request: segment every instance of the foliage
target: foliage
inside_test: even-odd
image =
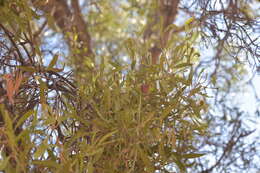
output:
[[[256,14],[251,14],[252,8],[240,2],[227,1],[228,6],[238,10],[230,12],[222,3],[223,9],[207,11],[207,3],[195,4],[205,11],[200,15],[192,8],[186,8],[187,2],[178,0],[158,1],[135,0],[123,1],[112,0],[84,1],[80,3],[76,0],[71,1],[41,0],[1,0],[0,5],[0,106],[0,136],[1,140],[0,169],[5,172],[89,172],[97,173],[104,172],[188,172],[192,170],[204,172],[210,172],[232,157],[231,153],[234,149],[243,154],[248,147],[251,153],[257,144],[253,143],[245,149],[239,150],[238,146],[248,146],[242,140],[253,132],[242,127],[241,113],[237,110],[232,120],[213,118],[210,111],[219,108],[210,106],[209,96],[215,91],[209,91],[210,87],[218,87],[223,95],[239,83],[235,76],[247,74],[238,57],[238,47],[244,46],[242,51],[249,52],[253,58],[259,55],[251,50],[257,46],[256,40],[246,43],[236,42],[240,35],[231,33],[234,25],[244,23],[241,27],[241,36],[255,25]],[[232,132],[227,144],[222,146],[224,152],[212,167],[200,166],[207,161],[201,161],[207,153],[200,149],[210,145],[217,146],[213,137],[215,127],[221,126],[222,119],[224,124],[229,123]],[[214,36],[217,51],[212,62],[216,63],[211,70],[203,66],[202,53],[198,46],[211,38],[210,33]],[[226,32],[216,22],[218,15],[224,15],[227,28]],[[178,14],[182,10],[191,16],[180,24],[175,23],[181,18]],[[222,102],[218,102],[225,111],[230,109]],[[249,41],[250,33],[247,38],[239,38],[243,41]],[[216,148],[215,154],[219,155]],[[226,139],[223,133],[222,139]],[[242,159],[244,163],[248,160]]]

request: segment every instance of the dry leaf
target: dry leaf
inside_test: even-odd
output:
[[[8,99],[11,104],[14,104],[14,100],[13,98],[15,94],[18,90],[21,84],[23,77],[21,72],[18,72],[15,78],[14,78],[12,74],[6,74],[2,77],[5,79],[6,83],[6,87],[7,95]]]
[[[149,84],[143,84],[142,83],[141,88],[142,93],[147,94],[149,92],[149,88],[150,88]]]

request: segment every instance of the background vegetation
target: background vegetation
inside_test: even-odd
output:
[[[158,172],[162,173],[173,172],[196,172],[200,173],[227,172],[247,172],[259,170],[259,144],[254,125],[247,120],[255,121],[259,115],[259,110],[255,109],[255,114],[248,114],[241,109],[237,97],[253,84],[251,76],[259,71],[259,1],[250,0],[124,0],[0,0],[0,155],[0,171],[7,173],[17,172],[82,172],[93,173]],[[258,92],[254,90],[256,99],[251,102],[259,103]]]

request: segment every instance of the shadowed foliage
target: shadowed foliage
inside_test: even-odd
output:
[[[254,87],[250,74],[251,68],[254,74],[259,67],[259,2],[239,0],[196,0],[192,1],[180,0],[85,0],[0,0],[0,171],[5,173],[18,172],[68,172],[107,173],[196,172],[200,173],[229,172],[244,172],[260,170],[256,162],[259,158],[257,137],[253,137],[256,132],[253,127],[247,127],[250,116],[256,119],[256,115],[250,115],[239,108],[232,95],[242,94],[245,87],[241,81],[245,81]],[[254,99],[259,102],[256,90]]]

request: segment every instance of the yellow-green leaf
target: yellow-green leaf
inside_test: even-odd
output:
[[[185,154],[181,156],[184,158],[195,158],[200,157],[206,154],[192,153],[188,153],[190,154]]]
[[[23,116],[21,116],[16,124],[15,128],[13,129],[17,129],[19,126],[23,125],[21,124],[25,122],[23,121],[25,121],[35,112],[32,110],[27,111]]]
[[[98,145],[102,144],[104,141],[116,133],[117,133],[117,130],[113,131],[105,135],[99,140]]]
[[[51,168],[58,168],[59,166],[59,164],[54,161],[50,160],[41,160],[43,161],[39,160],[35,160],[31,162],[34,164],[39,165]]]
[[[30,66],[19,66],[17,67],[23,71],[28,72],[35,72],[38,70],[34,67]]]
[[[58,58],[58,54],[55,54],[48,66],[48,68],[52,68],[56,65]]]

